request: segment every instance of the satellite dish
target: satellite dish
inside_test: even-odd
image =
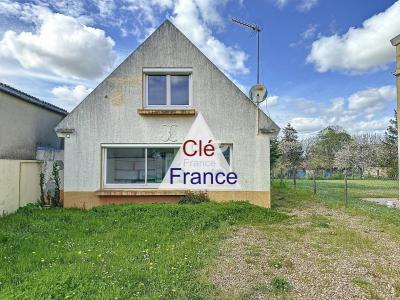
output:
[[[258,104],[262,102],[266,99],[268,94],[267,89],[264,85],[260,84],[257,84],[252,87],[251,87],[250,91],[249,96],[252,101],[258,105]]]

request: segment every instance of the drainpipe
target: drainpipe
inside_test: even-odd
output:
[[[400,120],[400,112],[399,114],[400,108],[400,34],[391,40],[391,44],[396,47],[396,68],[393,74],[396,78],[397,88],[397,119]],[[398,157],[400,157],[400,147],[399,138],[398,141]],[[399,166],[398,164],[399,175],[400,175],[400,159],[398,159],[398,160]],[[398,127],[398,132],[400,132],[400,126],[399,121],[397,125]],[[399,185],[399,198],[400,196],[400,183]],[[398,175],[398,180],[400,180],[400,176],[399,177]]]

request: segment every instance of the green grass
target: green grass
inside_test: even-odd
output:
[[[292,180],[285,180],[282,187],[278,179],[272,183],[273,189],[273,197],[279,201],[272,204],[276,207],[281,209],[300,207],[308,203],[303,201],[319,201],[333,209],[342,209],[354,215],[363,215],[379,221],[394,233],[400,233],[400,215],[399,210],[388,208],[382,205],[373,204],[360,199],[363,198],[398,198],[399,192],[397,180],[379,180],[373,179],[359,180],[348,180],[348,204],[345,208],[344,187],[344,180],[317,180],[317,195],[313,196],[313,181],[304,179],[302,180],[297,180],[297,186],[294,188]],[[284,199],[280,202],[279,199]]]
[[[216,291],[203,271],[217,254],[218,243],[225,235],[230,226],[244,224],[272,224],[287,218],[284,214],[273,210],[260,208],[243,202],[222,204],[212,203],[196,205],[179,205],[167,204],[107,206],[85,211],[70,209],[40,209],[36,207],[25,207],[14,214],[0,219],[0,299],[10,298],[29,299],[56,298],[72,298],[76,299],[89,298],[112,299],[143,298],[207,298]]]
[[[400,211],[360,201],[360,197],[397,197],[397,181],[358,180],[349,181],[349,205],[344,207],[343,180],[320,180],[317,184],[318,195],[312,195],[312,180],[299,180],[295,189],[289,181],[284,188],[279,185],[279,181],[273,183],[272,197],[274,209],[265,209],[242,202],[220,204],[211,203],[179,205],[169,204],[106,206],[86,211],[71,209],[41,209],[33,206],[20,209],[17,213],[0,219],[0,299],[85,298],[116,299],[143,298],[147,299],[162,298],[166,299],[185,298],[193,299],[216,298],[221,295],[212,284],[208,272],[218,254],[218,245],[234,225],[257,225],[266,228],[267,232],[281,238],[279,242],[295,243],[315,231],[311,243],[328,245],[320,251],[356,250],[360,247],[371,248],[371,241],[355,233],[350,234],[347,228],[333,224],[331,218],[312,213],[309,218],[309,225],[290,230],[281,224],[296,224],[297,218],[288,218],[284,212],[294,209],[304,209],[317,200],[333,210],[343,210],[353,215],[367,216],[380,222],[386,230],[398,236],[400,232]],[[289,258],[271,253],[269,263],[272,270],[294,267]],[[246,249],[249,259],[256,262],[261,254],[261,248],[254,246]],[[287,287],[280,281],[276,281],[281,286]],[[361,285],[365,283],[356,281]]]

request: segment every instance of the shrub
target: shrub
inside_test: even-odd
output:
[[[276,294],[287,292],[291,290],[291,284],[282,277],[273,277],[271,281],[272,291]]]
[[[180,199],[179,204],[196,204],[210,202],[210,200],[206,192],[199,191],[197,192],[188,191],[184,196]]]

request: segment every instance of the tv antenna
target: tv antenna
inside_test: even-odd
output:
[[[257,33],[257,84],[251,87],[249,95],[250,99],[254,102],[257,107],[257,114],[256,118],[257,126],[257,134],[260,134],[260,116],[259,118],[260,104],[266,100],[268,93],[267,88],[262,84],[260,84],[260,37],[261,27],[256,24],[247,22],[233,18],[232,19],[233,22],[243,26],[249,28]]]
[[[261,83],[260,82],[259,77],[259,73],[260,55],[260,36],[261,28],[257,24],[251,23],[246,22],[238,19],[232,18],[232,20],[233,22],[246,27],[249,28],[257,33],[257,84]]]

